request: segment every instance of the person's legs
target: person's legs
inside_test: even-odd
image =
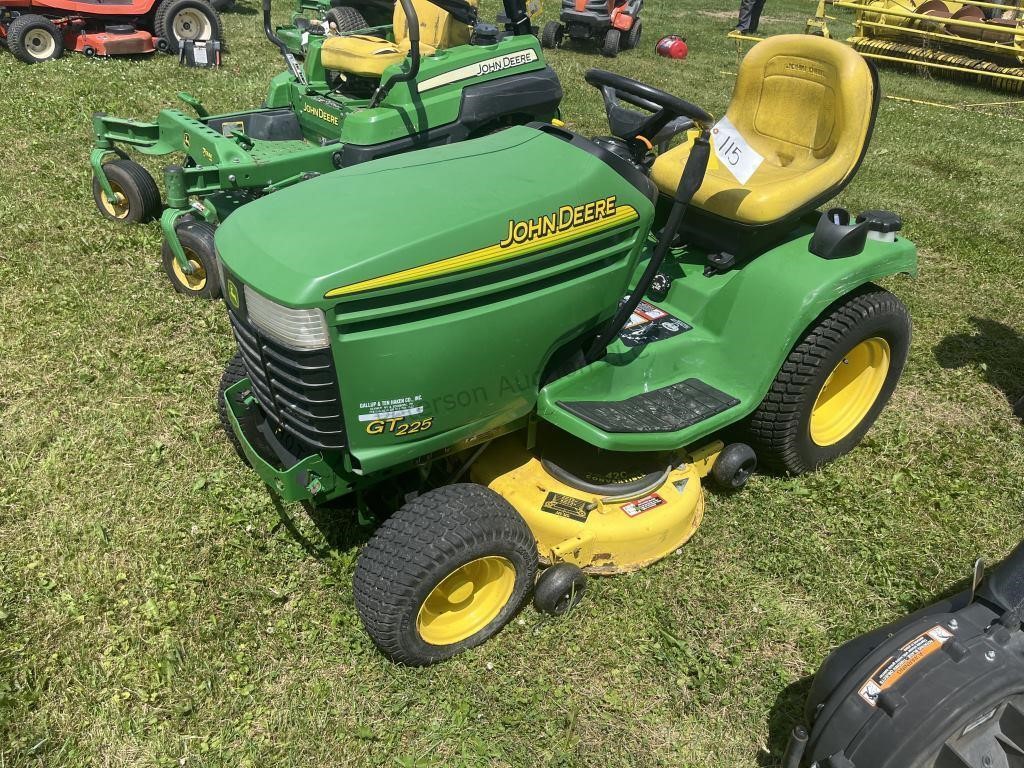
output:
[[[746,33],[751,33],[757,30],[761,13],[765,4],[765,0],[741,0],[739,12],[739,18],[736,30]]]
[[[751,9],[749,31],[752,33],[757,31],[761,14],[765,5],[766,0],[753,0]]]

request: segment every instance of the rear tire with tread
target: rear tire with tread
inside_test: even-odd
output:
[[[346,33],[369,28],[370,25],[360,11],[354,8],[347,6],[337,6],[328,10],[325,15],[325,19],[328,25],[334,23],[336,33]]]
[[[9,24],[6,41],[8,48],[14,56],[24,63],[33,64],[60,58],[64,52],[63,35],[57,26],[49,19],[38,14],[26,14],[17,17]],[[37,35],[43,41],[49,40],[45,47],[35,44],[34,39]]]
[[[617,56],[620,49],[621,32],[617,29],[613,28],[608,30],[605,36],[601,51],[602,55],[606,57],[613,58]]]
[[[434,489],[409,501],[380,526],[359,557],[354,577],[355,606],[371,639],[386,656],[401,664],[420,666],[439,662],[480,644],[497,633],[515,614],[533,586],[537,565],[537,545],[525,521],[506,500],[488,488],[466,482]],[[501,557],[510,562],[516,572],[512,593],[492,620],[473,635],[446,645],[431,645],[420,636],[417,620],[422,606],[438,585],[460,567],[485,557]]]
[[[806,333],[789,354],[764,399],[751,416],[748,425],[751,441],[761,464],[775,471],[802,474],[813,470],[845,454],[859,443],[888,401],[900,377],[908,355],[911,335],[911,321],[907,309],[895,295],[873,284],[868,284],[834,303]],[[833,444],[821,447],[811,439],[810,418],[819,394],[831,374],[851,350],[862,342],[875,337],[884,338],[890,349],[889,367],[881,388],[867,412],[850,432]]]
[[[178,54],[180,50],[180,41],[174,32],[174,18],[179,14],[190,9],[199,13],[206,17],[210,29],[208,37],[198,37],[188,39],[196,39],[223,40],[223,27],[218,12],[208,0],[165,0],[157,8],[154,17],[154,31],[157,37],[166,43],[166,49],[169,53]]]
[[[561,46],[564,32],[561,23],[557,21],[548,21],[543,28],[541,36],[541,44],[543,48],[550,49],[556,49]]]

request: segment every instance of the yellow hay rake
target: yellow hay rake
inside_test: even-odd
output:
[[[846,41],[867,58],[900,66],[933,70],[963,81],[974,82],[1014,92],[1024,91],[1024,11],[1021,0],[1011,0],[1001,3],[972,0],[966,3],[955,0],[820,0],[817,13],[807,24],[807,33],[829,36],[826,5],[855,11],[855,35]]]

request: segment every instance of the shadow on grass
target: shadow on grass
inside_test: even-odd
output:
[[[301,531],[295,520],[278,497],[271,493],[272,502],[283,526],[297,543],[312,557],[322,559],[330,557],[331,553],[361,548],[370,538],[376,527],[360,524],[356,510],[350,507],[333,504],[318,506],[303,502],[302,506],[310,520],[319,532],[323,542],[322,544],[315,543]]]
[[[1024,358],[1024,336],[1014,329],[998,321],[985,318],[972,317],[971,322],[977,330],[973,333],[952,334],[941,340],[936,346],[934,352],[939,365],[948,370],[973,365],[983,365],[987,381],[1002,392],[1013,406],[1018,417],[1024,417],[1024,373],[1021,362]]]

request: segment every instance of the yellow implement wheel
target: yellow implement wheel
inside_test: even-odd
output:
[[[810,427],[811,438],[818,446],[827,446],[835,444],[851,433],[863,420],[874,404],[885,382],[890,366],[891,354],[888,342],[881,337],[874,337],[860,342],[844,356],[827,378],[817,397],[811,412]]]
[[[172,265],[174,276],[177,282],[187,287],[190,291],[199,292],[205,288],[207,281],[207,274],[202,264],[196,256],[195,252],[190,249],[185,249],[185,253],[189,263],[193,270],[191,274],[185,273],[177,259],[173,260]]]
[[[514,590],[516,571],[509,560],[499,556],[489,556],[476,559],[459,567],[440,582],[427,596],[419,610],[417,618],[417,629],[424,642],[440,646],[461,642],[480,631],[492,622],[506,605]]]
[[[170,244],[165,238],[162,248],[162,260],[164,269],[174,288],[179,293],[193,298],[214,299],[220,297],[220,281],[218,275],[217,257],[214,241],[215,228],[208,222],[187,217],[175,227],[175,233],[188,261],[192,268],[192,272],[186,272],[175,256]]]
[[[114,195],[110,197],[103,188],[99,178],[93,177],[92,190],[95,204],[99,213],[107,219],[121,223],[133,223],[147,221],[159,215],[161,204],[160,192],[155,181],[145,168],[133,161],[122,158],[105,163],[101,169]]]

